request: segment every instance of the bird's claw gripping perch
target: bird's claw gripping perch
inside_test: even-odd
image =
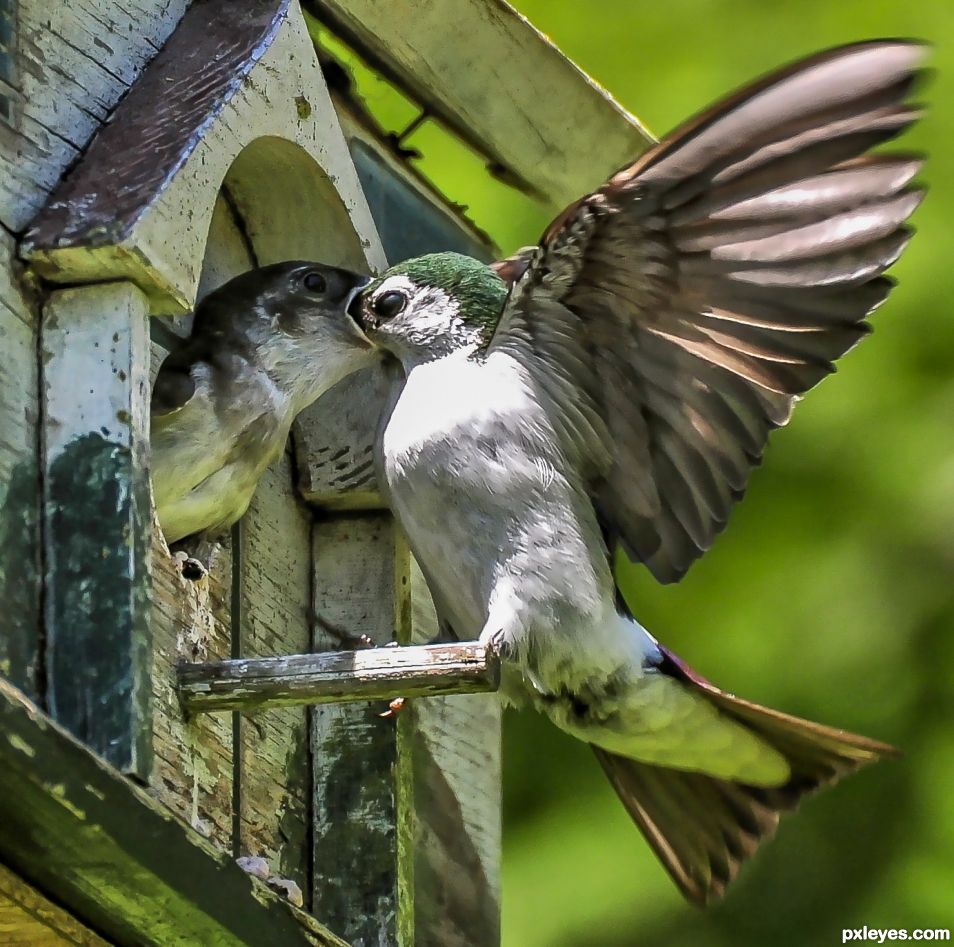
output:
[[[397,717],[406,705],[406,698],[402,697],[398,697],[393,699],[389,702],[388,709],[378,715],[380,718],[388,719]]]

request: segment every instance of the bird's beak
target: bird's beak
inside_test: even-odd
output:
[[[365,327],[363,319],[363,291],[372,281],[372,277],[362,277],[362,281],[351,290],[346,302],[345,310],[363,340],[370,346],[374,344],[365,333]]]

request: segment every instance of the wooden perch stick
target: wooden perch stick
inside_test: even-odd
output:
[[[268,658],[243,658],[196,664],[181,664],[177,667],[179,696],[187,714],[215,711],[247,711],[280,706],[348,702],[410,697],[496,692],[500,675],[499,660],[488,648],[476,642],[419,646],[370,648],[363,650],[307,654]]]

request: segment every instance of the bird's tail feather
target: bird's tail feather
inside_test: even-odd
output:
[[[665,670],[698,690],[723,712],[756,733],[784,756],[791,767],[791,777],[783,786],[767,788],[729,781],[703,774],[643,763],[593,747],[620,800],[686,898],[701,907],[720,898],[741,867],[775,831],[782,813],[795,809],[803,797],[836,782],[862,766],[898,752],[890,745],[775,711],[727,694],[691,670],[680,660],[667,652]]]

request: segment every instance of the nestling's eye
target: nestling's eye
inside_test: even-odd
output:
[[[408,300],[406,295],[402,292],[398,291],[389,291],[380,295],[373,300],[371,307],[376,315],[383,319],[391,319],[403,311],[406,306]]]
[[[324,293],[327,288],[327,283],[323,275],[317,272],[313,271],[306,274],[303,279],[303,284],[306,290],[318,294]]]

